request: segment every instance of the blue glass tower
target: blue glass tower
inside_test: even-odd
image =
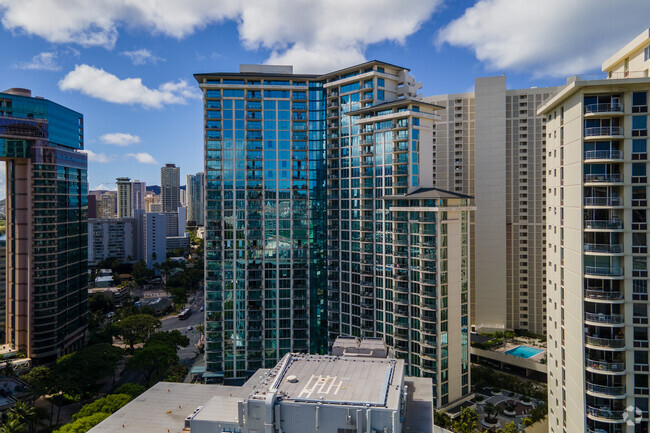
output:
[[[87,328],[87,157],[83,152],[83,115],[45,99],[31,97],[31,91],[23,89],[10,89],[0,93],[0,159],[7,163],[7,248],[6,341],[17,349],[24,352],[37,363],[48,362],[77,349],[85,340]]]

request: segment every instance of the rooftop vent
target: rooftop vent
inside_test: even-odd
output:
[[[296,383],[298,382],[298,378],[294,375],[289,375],[286,380],[290,383]]]

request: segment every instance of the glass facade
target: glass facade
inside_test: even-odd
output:
[[[38,362],[50,361],[77,349],[85,340],[87,325],[87,156],[77,150],[83,149],[83,119],[80,114],[45,99],[33,98],[9,91],[0,94],[0,158],[7,164],[7,342]]]
[[[468,216],[472,209],[466,196],[433,190],[431,170],[420,170],[420,161],[432,161],[432,132],[438,106],[422,102],[415,93],[417,86],[405,69],[379,62],[371,62],[319,77],[269,73],[196,75],[204,94],[206,200],[206,364],[208,372],[227,378],[246,377],[259,368],[273,368],[286,352],[324,353],[339,335],[382,338],[408,366],[408,374],[433,378],[437,406],[443,406],[469,396],[468,347]],[[461,342],[450,349],[447,341]]]

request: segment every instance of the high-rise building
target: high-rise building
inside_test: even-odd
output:
[[[108,258],[112,258],[124,261],[133,261],[137,259],[137,232],[135,218],[130,218],[88,219],[88,264],[95,265],[99,262]]]
[[[88,201],[88,218],[96,218],[97,216],[97,196],[93,194],[89,194],[87,199]]]
[[[162,212],[176,212],[181,205],[180,202],[180,168],[175,166],[174,164],[167,164],[161,168],[161,194]]]
[[[87,156],[83,151],[83,118],[81,114],[46,99],[32,97],[30,91],[25,89],[10,89],[0,93],[0,158],[7,163],[7,247],[6,340],[16,349],[22,351],[36,363],[47,362],[78,349],[83,343],[87,333],[87,294],[88,284],[87,261]]]
[[[134,180],[131,182],[132,188],[132,203],[131,207],[133,211],[140,209],[145,209],[146,184],[146,182],[138,180]]]
[[[99,218],[116,218],[116,194],[112,192],[106,192],[101,195],[101,200],[98,204],[98,211],[97,213]]]
[[[139,211],[140,218],[142,218],[141,222],[142,230],[142,248],[143,258],[148,268],[152,268],[154,264],[166,261],[166,241],[167,233],[166,222],[167,216],[163,213],[142,213]]]
[[[602,77],[572,77],[538,109],[538,114],[546,116],[547,146],[546,150],[547,228],[548,357],[549,425],[551,433],[568,432],[635,433],[648,431],[648,345],[648,166],[648,100],[650,89],[650,28],[602,63]]]
[[[433,129],[440,106],[425,102],[417,93],[419,87],[405,69],[375,60],[323,75],[293,75],[291,67],[242,65],[239,73],[195,74],[204,94],[206,202],[206,358],[208,371],[228,378],[249,376],[258,368],[271,368],[289,351],[322,353],[340,334],[383,339],[406,364],[407,374],[434,378],[434,405],[443,408],[468,398],[470,385],[468,357],[470,216],[473,209],[467,195],[434,189],[431,169]]]
[[[545,333],[546,320],[545,243],[545,129],[543,116],[537,115],[536,109],[546,97],[555,91],[556,87],[506,90],[506,76],[475,79],[475,92],[425,97],[426,101],[447,107],[439,112],[442,119],[434,124],[433,153],[432,167],[435,187],[476,197],[477,211],[470,227],[473,246],[471,264],[472,274],[481,277],[472,279],[472,321],[478,330],[522,329],[541,334]]]
[[[187,175],[187,182],[186,186],[187,190],[187,221],[193,221],[196,226],[204,226],[204,192],[205,176],[203,172],[200,172],[195,175]]]
[[[6,240],[6,235],[2,235],[0,238],[0,343],[5,344],[6,313]]]
[[[151,203],[158,203],[159,201],[159,196],[158,196],[153,192],[149,191],[145,193],[144,204],[144,208],[145,212],[151,212],[150,207]]]
[[[117,217],[120,218],[130,217],[132,214],[132,184],[130,178],[126,177],[121,177],[116,179],[117,185]]]

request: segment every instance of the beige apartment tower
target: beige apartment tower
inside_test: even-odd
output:
[[[439,111],[442,119],[434,124],[433,155],[434,185],[438,188],[474,196],[477,209],[470,228],[473,246],[471,260],[472,280],[472,323],[479,330],[521,329],[541,334],[545,333],[546,311],[545,295],[544,202],[545,127],[543,117],[536,114],[536,107],[556,89],[552,88],[506,89],[506,76],[476,78],[475,92],[426,97],[427,101],[447,108]]]
[[[552,433],[569,432],[635,433],[648,431],[648,329],[647,162],[650,29],[644,32],[602,64],[603,76],[598,78],[571,77],[561,89],[541,106],[538,113],[547,117],[547,249],[549,426]]]
[[[130,217],[132,213],[132,184],[130,178],[126,177],[121,177],[116,179],[117,187],[117,218],[123,218]]]

